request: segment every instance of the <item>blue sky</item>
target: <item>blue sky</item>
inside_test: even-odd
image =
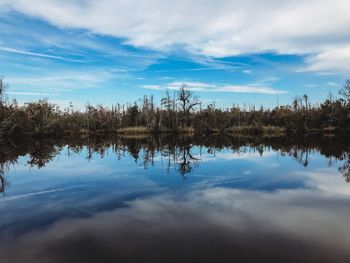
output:
[[[223,107],[236,104],[273,106],[288,103],[297,95],[308,94],[312,102],[321,102],[331,92],[335,95],[350,74],[350,36],[347,31],[350,26],[350,2],[343,0],[282,1],[270,0],[265,1],[251,0],[247,1],[229,0],[212,1],[206,0],[189,1],[181,0],[176,2],[149,0],[142,1],[82,0],[68,1],[48,0],[44,2],[37,0],[0,0],[0,74],[10,86],[8,97],[17,99],[20,103],[45,98],[62,106],[68,105],[70,101],[78,107],[83,107],[86,103],[110,105],[117,102],[132,102],[143,96],[153,94],[158,100],[165,89],[175,90],[185,82],[205,103],[214,102]]]

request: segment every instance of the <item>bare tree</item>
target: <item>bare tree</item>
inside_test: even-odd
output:
[[[0,77],[0,104],[4,103],[3,102],[4,96],[4,92],[8,87],[6,83],[4,81],[2,77]]]
[[[309,102],[308,103],[309,99],[309,98],[307,94],[304,94],[303,97],[305,104],[305,109],[308,110]]]
[[[187,85],[185,84],[183,84],[178,93],[178,99],[180,103],[180,106],[182,110],[184,119],[183,126],[186,126],[188,121],[191,110],[193,110],[195,106],[200,104],[199,100],[197,97],[193,97],[192,93],[187,89]]]
[[[341,89],[339,90],[339,94],[345,98],[346,100],[350,101],[350,80],[347,80]]]

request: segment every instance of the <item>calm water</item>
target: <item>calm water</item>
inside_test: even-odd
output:
[[[2,166],[3,191],[0,197],[0,262],[236,262],[350,262],[350,207],[349,160],[350,144],[347,139],[322,137],[297,139],[285,138],[266,139],[214,138],[159,138],[87,139],[56,142],[46,141],[10,142],[1,147],[0,159]]]

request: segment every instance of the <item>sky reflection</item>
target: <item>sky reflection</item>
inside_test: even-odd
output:
[[[241,261],[273,261],[294,262],[298,261],[317,262],[347,262],[350,258],[350,228],[346,221],[350,215],[350,192],[347,184],[337,168],[342,162],[329,166],[326,158],[316,151],[310,154],[310,164],[305,167],[289,156],[282,155],[281,152],[266,148],[262,154],[252,148],[246,147],[234,152],[227,148],[213,151],[209,148],[196,146],[191,148],[193,170],[185,177],[180,176],[178,160],[169,169],[166,164],[169,158],[158,152],[154,155],[153,165],[144,166],[144,159],[140,158],[136,161],[128,151],[119,161],[113,153],[106,153],[102,159],[97,155],[87,162],[87,149],[68,155],[68,147],[63,148],[60,153],[42,169],[27,167],[28,157],[20,157],[17,164],[11,167],[6,177],[10,184],[0,200],[1,215],[0,220],[0,251],[6,262],[99,262],[136,262],[167,262],[230,262],[234,259]]]

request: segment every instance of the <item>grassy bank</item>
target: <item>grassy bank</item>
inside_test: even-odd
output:
[[[140,126],[136,127],[130,127],[122,128],[117,130],[117,134],[129,135],[148,134],[158,133],[161,134],[167,134],[171,133],[176,134],[193,134],[195,133],[195,129],[192,127],[179,127],[176,129],[169,129],[151,130],[150,128],[143,126]]]
[[[286,134],[286,129],[282,127],[273,126],[269,125],[270,126],[234,126],[229,128],[225,130],[225,133],[230,134],[237,134],[242,135],[246,134],[257,135],[261,134],[262,135],[282,135]]]
[[[137,126],[139,127],[129,127],[118,129],[117,132],[119,134],[127,134],[131,135],[144,134],[151,134],[152,132],[152,130],[146,127],[142,126]]]

